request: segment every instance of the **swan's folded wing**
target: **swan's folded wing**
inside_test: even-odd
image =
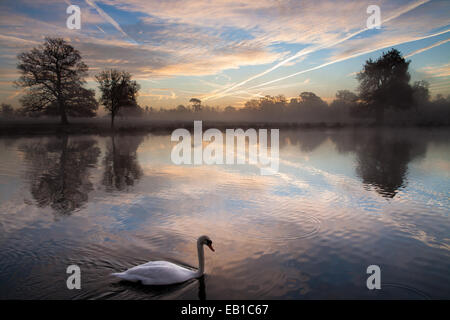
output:
[[[156,261],[154,262],[149,262],[145,264],[134,267],[122,273],[114,274],[116,276],[123,279],[131,281],[140,281],[144,284],[149,285],[162,285],[178,283],[186,281],[195,277],[195,272],[172,263],[164,261]]]

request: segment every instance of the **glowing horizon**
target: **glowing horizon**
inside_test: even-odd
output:
[[[345,89],[356,91],[355,73],[360,71],[365,60],[378,57],[393,46],[412,61],[410,67],[411,81],[424,80],[429,82],[432,96],[450,94],[450,64],[448,59],[450,46],[449,19],[450,5],[447,1],[432,0],[406,1],[399,4],[394,1],[380,1],[382,25],[380,29],[369,30],[366,26],[368,1],[276,1],[266,0],[255,2],[229,1],[215,1],[213,5],[196,0],[167,2],[136,0],[121,2],[117,0],[81,1],[18,0],[1,2],[0,43],[0,101],[17,107],[24,90],[13,87],[13,81],[18,78],[16,55],[42,43],[45,36],[63,37],[81,52],[84,61],[90,68],[87,87],[97,88],[92,76],[105,68],[116,68],[130,72],[141,86],[138,104],[158,108],[175,107],[180,104],[187,105],[190,98],[198,98],[208,105],[223,107],[230,105],[239,107],[252,98],[268,95],[298,96],[302,91],[312,91],[326,101],[330,101],[338,90]],[[72,4],[81,7],[81,30],[71,30],[66,27],[66,8]]]

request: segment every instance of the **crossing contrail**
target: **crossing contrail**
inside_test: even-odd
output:
[[[133,39],[125,32],[123,30],[117,22],[97,5],[94,1],[95,0],[85,0],[85,1],[87,4],[95,9],[101,17],[102,17],[112,25],[113,25],[116,30],[117,30],[123,35],[134,42],[134,43],[138,43]]]
[[[428,38],[434,37],[440,35],[450,32],[450,29],[434,34],[416,38],[409,40],[383,46],[361,52],[344,57],[336,60],[330,61],[321,65],[304,70],[295,73],[290,75],[286,76],[257,85],[249,88],[249,90],[262,87],[267,85],[287,79],[301,74],[320,69],[329,65],[344,61],[352,58],[380,50],[385,48],[402,44],[422,40]],[[419,52],[413,53],[415,54]]]
[[[204,98],[204,100],[208,100],[212,98],[216,99],[227,95],[228,92],[266,74],[271,72],[285,64],[295,59],[322,49],[329,48],[335,46],[370,29],[366,27],[355,32],[337,41],[333,42],[329,44],[320,45],[309,49],[304,49],[298,52],[294,55],[280,62],[274,66],[264,71],[249,78],[230,87],[219,93],[214,94]],[[382,23],[386,23],[426,3],[432,0],[420,0],[406,7],[390,17],[382,21]]]

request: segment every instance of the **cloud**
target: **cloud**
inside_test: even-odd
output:
[[[429,66],[421,68],[420,71],[424,72],[427,76],[432,77],[449,77],[450,75],[450,64],[443,64],[445,65],[433,66]]]
[[[139,94],[140,97],[146,97],[157,98],[157,100],[173,100],[177,98],[177,96],[174,91],[173,89],[159,88],[150,88],[150,89],[142,91]],[[164,94],[167,92],[169,94]]]
[[[249,48],[244,47],[238,48],[234,51],[229,53],[217,53],[210,56],[192,57],[191,61],[184,62],[177,64],[170,64],[162,68],[153,70],[154,73],[161,75],[193,75],[197,76],[204,75],[211,75],[216,74],[223,70],[236,69],[242,66],[258,65],[263,64],[270,63],[278,59],[280,55],[276,53],[271,53],[262,48]]]
[[[18,37],[3,35],[0,34],[0,41],[4,41],[8,43],[10,45],[15,45],[13,44],[21,45],[25,44],[26,45],[35,45],[39,44],[39,42],[31,40],[23,39]]]

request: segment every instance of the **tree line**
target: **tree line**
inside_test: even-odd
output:
[[[356,93],[346,90],[339,90],[334,100],[328,103],[312,92],[303,92],[297,97],[287,100],[283,95],[263,97],[246,101],[244,108],[227,107],[222,109],[203,105],[200,99],[192,98],[187,106],[181,105],[169,109],[146,107],[142,108],[137,103],[137,97],[140,87],[129,72],[111,69],[104,70],[95,76],[101,95],[99,101],[95,100],[95,90],[85,88],[88,66],[83,62],[79,51],[61,38],[46,38],[44,43],[28,52],[19,54],[17,67],[21,75],[15,83],[16,87],[27,88],[26,94],[20,99],[22,107],[16,111],[8,104],[1,104],[1,113],[3,117],[19,116],[59,116],[62,124],[68,124],[68,117],[95,117],[100,103],[111,117],[111,127],[114,127],[115,118],[119,115],[147,117],[157,120],[204,120],[310,122],[357,122],[365,119],[379,124],[410,121],[414,123],[449,124],[450,98],[439,95],[433,100],[430,99],[429,84],[423,80],[410,84],[409,63],[397,49],[391,49],[376,60],[368,59],[357,76],[359,86]]]
[[[75,117],[91,117],[95,116],[100,102],[109,113],[111,117],[111,126],[114,127],[114,120],[120,108],[138,108],[136,97],[140,87],[135,81],[131,80],[131,76],[128,72],[116,70],[104,70],[95,76],[101,93],[100,101],[95,100],[95,90],[85,88],[88,66],[83,62],[79,51],[61,38],[46,38],[44,44],[18,55],[18,63],[17,67],[21,75],[15,83],[16,87],[27,88],[27,92],[20,100],[22,107],[17,111],[22,115],[40,116],[38,115],[59,116],[63,125],[68,124],[68,116]],[[2,114],[11,114],[12,108],[8,105],[2,104]]]

